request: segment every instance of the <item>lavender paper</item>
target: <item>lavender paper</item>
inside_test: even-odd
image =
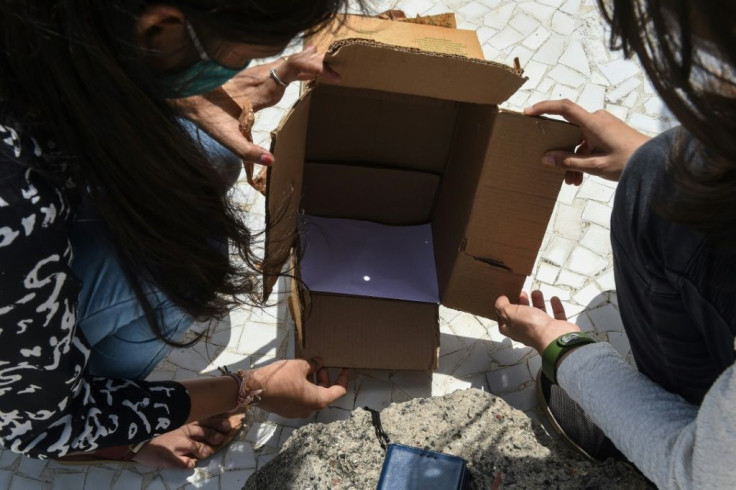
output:
[[[439,296],[431,230],[431,224],[412,226],[388,226],[365,221],[319,217],[304,215],[302,225],[302,248],[303,254],[300,264],[302,279],[311,291],[432,303],[439,303]]]

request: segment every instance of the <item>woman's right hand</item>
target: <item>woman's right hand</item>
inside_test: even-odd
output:
[[[341,77],[324,62],[324,53],[318,52],[316,46],[310,45],[300,52],[267,64],[253,66],[243,71],[226,83],[224,87],[237,102],[241,96],[249,99],[255,112],[276,105],[284,95],[286,89],[273,79],[270,74],[271,69],[275,70],[278,78],[288,85],[294,82],[315,80],[319,77],[338,83]]]
[[[319,359],[306,360],[302,359],[291,359],[278,361],[250,371],[247,385],[250,390],[264,389],[257,406],[264,410],[272,412],[288,418],[305,418],[320,410],[324,409],[333,402],[347,393],[348,377],[348,369],[342,369],[339,373],[335,382],[331,383],[328,372],[322,365]]]
[[[546,114],[560,115],[570,122],[580,127],[582,134],[581,144],[574,153],[560,150],[551,150],[544,154],[542,164],[552,166],[567,170],[565,180],[566,184],[581,185],[584,173],[599,176],[608,180],[618,181],[629,157],[650,138],[632,128],[607,111],[599,110],[591,113],[569,100],[565,100],[543,101],[525,109],[524,114],[532,116],[538,116]]]

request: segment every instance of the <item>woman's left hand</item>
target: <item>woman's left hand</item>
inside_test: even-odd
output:
[[[239,120],[243,107],[247,105],[243,99],[248,99],[254,111],[275,105],[283,97],[285,89],[270,76],[270,70],[275,68],[278,78],[287,83],[304,80],[311,80],[321,76],[333,81],[339,81],[339,75],[323,63],[324,54],[317,52],[313,45],[303,51],[287,58],[263,65],[254,66],[243,71],[223,86],[209,93],[180,99],[173,99],[169,101],[178,110],[180,115],[190,120],[246,162],[250,162],[268,166],[274,162],[273,155],[265,149],[253,143],[242,134]]]
[[[273,154],[244,137],[240,128],[239,118],[243,109],[222,87],[206,94],[178,99],[170,99],[170,104],[176,108],[180,116],[188,119],[244,161],[268,166],[273,163]]]
[[[345,368],[341,370],[334,384],[330,381],[328,372],[322,365],[320,360],[314,359],[309,361],[302,359],[278,361],[251,371],[247,384],[250,390],[262,389],[261,398],[257,406],[264,410],[276,413],[284,417],[297,418],[305,418],[320,410],[324,409],[333,402],[347,393],[348,372]]]
[[[567,321],[566,315],[560,299],[554,296],[550,301],[554,318],[547,314],[542,291],[533,291],[531,296],[532,306],[530,306],[529,297],[525,292],[521,293],[518,305],[511,304],[507,296],[502,296],[496,299],[495,308],[497,314],[500,333],[533,348],[542,354],[547,346],[557,338],[566,333],[581,330],[578,326]]]

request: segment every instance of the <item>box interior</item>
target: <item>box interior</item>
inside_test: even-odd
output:
[[[298,212],[321,217],[356,219],[389,225],[405,226],[431,224],[440,298],[444,294],[461,245],[484,160],[497,107],[491,104],[474,104],[367,89],[320,85],[302,101],[277,136],[278,140],[288,139],[290,144],[277,146],[277,158],[282,165],[269,181],[270,192],[291,192],[300,198]],[[439,344],[437,304],[342,295],[331,292],[300,291],[296,287],[292,308],[299,317],[297,337],[307,356],[314,354],[315,339],[319,339],[318,354],[330,360],[330,364],[348,366],[389,365],[395,369],[431,369],[436,367]],[[360,344],[360,348],[343,353],[339,346]],[[375,342],[382,338],[395,340],[391,342]],[[343,328],[349,317],[351,328]],[[277,235],[272,229],[269,238]],[[283,225],[276,219],[276,227]]]
[[[324,217],[362,219],[390,225],[413,225],[432,223],[440,297],[444,293],[464,232],[487,148],[496,107],[492,105],[472,104],[363,89],[323,86],[312,94],[311,109],[307,126],[302,203],[304,213]]]

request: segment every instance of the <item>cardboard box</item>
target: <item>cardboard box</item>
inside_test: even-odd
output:
[[[512,95],[525,81],[520,70],[495,63],[448,54],[434,53],[362,39],[347,39],[332,43],[325,60],[343,77],[340,85],[319,83],[304,93],[272,135],[276,164],[268,171],[266,256],[271,266],[264,270],[264,289],[267,298],[283,265],[292,260],[292,273],[299,279],[299,217],[301,213],[330,218],[351,218],[398,226],[431,223],[439,293],[442,305],[493,319],[493,302],[501,294],[517,298],[526,277],[530,275],[563,179],[563,172],[540,165],[541,155],[550,148],[574,148],[580,137],[578,129],[568,123],[498,110],[498,105]],[[440,342],[437,304],[309,291],[298,281],[293,281],[290,305],[296,324],[297,356],[304,357],[322,356],[327,365],[360,368],[427,370],[437,368]],[[457,31],[438,27],[451,42]]]

